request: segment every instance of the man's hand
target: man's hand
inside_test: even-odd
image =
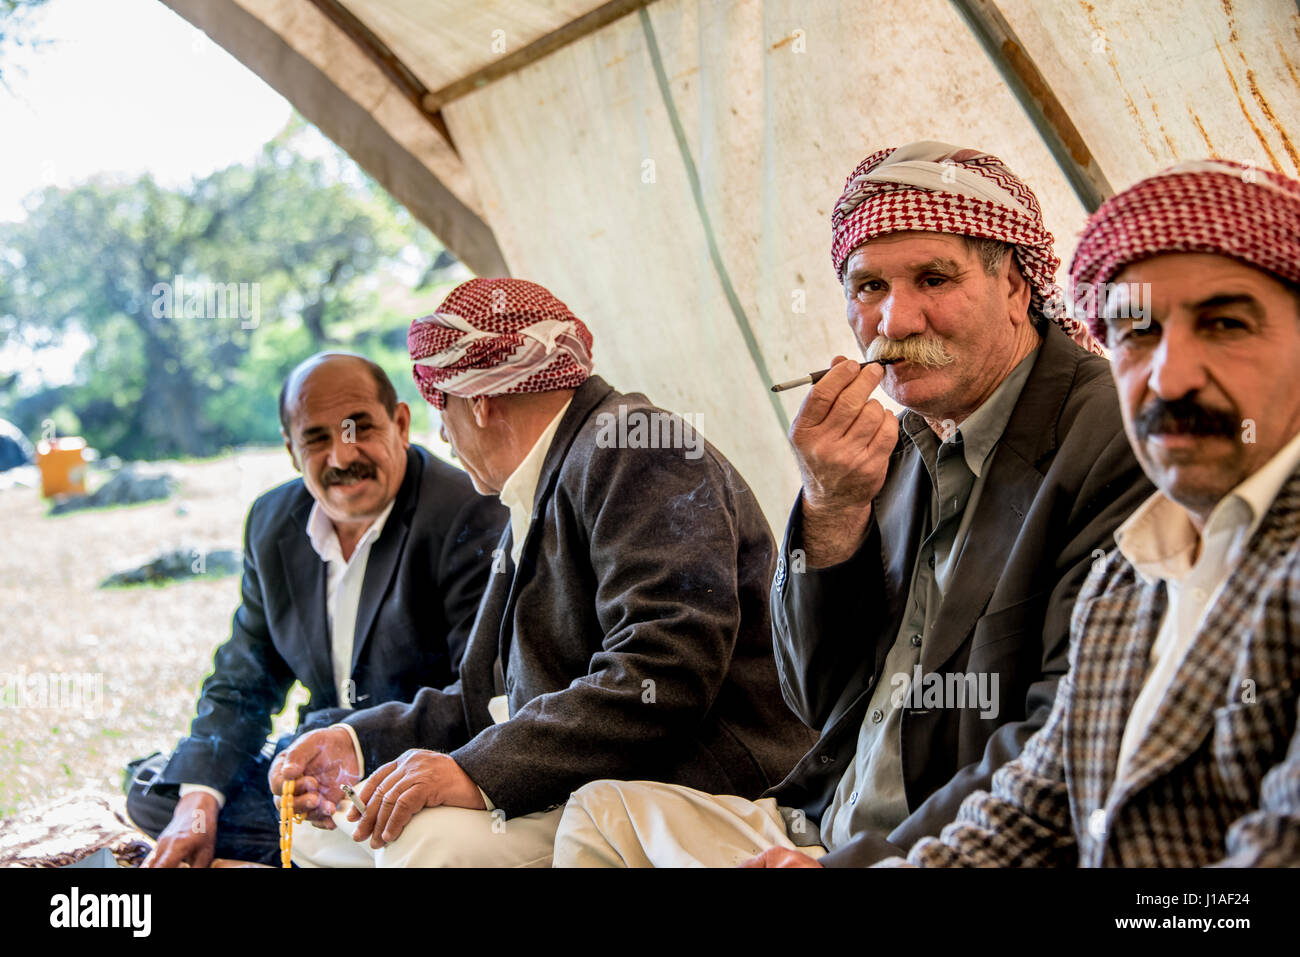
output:
[[[270,769],[269,784],[275,804],[278,810],[284,781],[291,779],[295,781],[294,812],[304,813],[313,825],[327,829],[336,828],[332,815],[342,798],[341,784],[354,784],[361,776],[352,739],[346,730],[339,728],[324,728],[304,734],[277,756]]]
[[[360,821],[353,834],[353,840],[360,841],[370,836],[370,847],[377,849],[397,839],[414,814],[427,807],[450,806],[481,810],[487,809],[477,786],[450,756],[433,751],[412,749],[405,752],[400,758],[381,767],[368,777],[358,796],[368,810],[362,818],[354,807],[349,807],[348,821]]]
[[[790,437],[802,478],[802,512],[804,527],[804,546],[809,566],[824,567],[847,560],[861,546],[871,514],[871,503],[885,482],[889,459],[898,437],[898,420],[877,401],[869,398],[884,377],[883,367],[872,363],[859,371],[858,364],[837,355],[830,371],[809,393],[791,427]]]
[[[205,792],[191,792],[179,801],[169,824],[160,835],[154,848],[141,866],[151,868],[172,868],[184,865],[197,868],[208,867],[214,856],[217,821],[220,808],[215,797]]]
[[[817,860],[799,851],[780,847],[773,847],[759,855],[743,862],[738,866],[744,868],[821,868],[822,866]]]

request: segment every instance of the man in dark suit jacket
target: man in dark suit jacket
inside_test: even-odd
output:
[[[501,548],[510,561],[491,579],[456,685],[422,690],[410,705],[393,702],[343,719],[357,739],[365,764],[340,777],[330,769],[351,762],[353,746],[337,728],[315,732],[287,751],[273,779],[318,778],[323,792],[302,799],[301,811],[337,801],[337,785],[364,772],[365,820],[344,822],[336,833],[295,836],[295,862],[338,865],[546,865],[559,810],[573,789],[597,777],[646,778],[755,796],[782,776],[815,736],[780,701],[767,606],[774,545],[765,519],[746,483],[688,422],[589,377],[591,333],[557,299],[532,282],[473,279],[452,292],[436,314],[412,327],[411,344],[423,393],[443,412],[443,430],[480,490],[498,492],[512,514]],[[352,828],[379,853],[339,837]]]
[[[305,361],[287,379],[281,397],[281,418],[288,449],[302,477],[263,494],[251,507],[246,525],[241,605],[234,617],[231,638],[217,650],[189,734],[151,780],[137,772],[128,791],[128,812],[139,827],[159,839],[150,866],[205,865],[215,856],[272,862],[278,851],[278,824],[266,782],[270,758],[263,754],[272,719],[296,678],[312,695],[299,712],[299,732],[328,725],[355,709],[389,701],[409,701],[421,687],[454,680],[506,515],[499,505],[477,494],[467,476],[408,442],[409,411],[380,367],[356,355],[326,354]]]
[[[1066,670],[1070,610],[1082,581],[1119,524],[1150,490],[1125,440],[1107,363],[1074,343],[1059,324],[1047,321],[1055,257],[1032,195],[994,156],[923,142],[875,154],[854,171],[835,210],[834,260],[845,286],[849,322],[866,356],[891,361],[888,370],[841,361],[813,388],[790,431],[805,481],[791,517],[771,596],[782,691],[795,712],[823,735],[778,787],[754,804],[671,789],[597,784],[575,793],[557,837],[555,864],[736,864],[762,852],[758,865],[861,865],[892,854],[921,834],[934,834],[955,817],[961,801],[1015,755],[1048,715],[1057,683]],[[881,383],[905,411],[897,418],[869,397]]]

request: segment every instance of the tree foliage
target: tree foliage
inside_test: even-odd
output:
[[[276,399],[281,379],[298,360],[324,348],[354,348],[388,365],[400,388],[410,375],[401,346],[415,303],[409,291],[442,251],[436,240],[339,151],[309,156],[300,147],[309,129],[297,118],[250,163],[233,165],[181,188],[164,188],[147,175],[130,182],[95,180],[70,189],[49,188],[29,199],[26,221],[0,224],[0,333],[36,350],[65,348],[70,341],[89,340],[73,384],[19,396],[16,381],[0,385],[0,410],[31,434],[46,417],[81,433],[103,452],[129,458],[210,455],[229,445],[277,439]],[[212,295],[238,289],[244,296],[231,302]],[[236,307],[258,305],[256,316]]]
[[[32,29],[30,18],[33,12],[46,4],[49,0],[0,0],[0,85],[7,85],[5,81],[5,53],[7,49],[24,46],[37,46],[42,42]]]

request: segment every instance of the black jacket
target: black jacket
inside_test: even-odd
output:
[[[1066,672],[1070,617],[1075,598],[1092,565],[1112,546],[1114,529],[1154,491],[1136,461],[1125,436],[1108,362],[1076,346],[1055,324],[1048,324],[1038,355],[1002,437],[989,458],[984,487],[931,634],[925,636],[920,662],[923,673],[998,673],[1000,712],[985,719],[978,708],[905,708],[901,725],[901,757],[909,815],[889,836],[867,832],[821,859],[826,866],[863,866],[905,852],[920,837],[938,835],[968,794],[989,788],[993,772],[1016,756],[1049,715],[1059,678]],[[804,810],[809,820],[819,821],[855,754],[860,729],[876,682],[899,630],[931,494],[929,478],[916,447],[901,429],[883,488],[875,500],[867,537],[854,557],[829,568],[793,571],[787,558],[803,545],[799,503],[793,511],[771,598],[782,694],[804,721],[824,731],[819,742],[772,793],[781,805]]]
[[[215,653],[212,673],[205,680],[189,737],[178,745],[160,779],[161,783],[198,783],[225,791],[246,763],[257,756],[295,678],[312,694],[299,713],[300,731],[331,724],[350,711],[340,709],[331,661],[331,641],[326,615],[326,566],[311,546],[305,527],[314,501],[299,478],[263,494],[251,507],[246,525],[241,605],[234,616],[231,638]],[[494,498],[478,495],[466,474],[436,459],[426,449],[409,447],[406,472],[387,521],[368,558],[354,638],[352,675],[358,707],[411,699],[421,687],[454,681],[507,513]]]

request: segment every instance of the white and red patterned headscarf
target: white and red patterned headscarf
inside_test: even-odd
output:
[[[446,393],[467,397],[540,392],[578,387],[591,375],[593,338],[587,326],[544,287],[528,281],[504,278],[474,278],[454,288],[434,313],[414,321],[407,336],[414,377],[420,392],[435,409],[444,409]]]
[[[878,151],[867,157],[850,175],[832,213],[832,265],[839,281],[850,252],[868,241],[890,233],[913,230],[957,234],[1000,241],[1013,246],[1016,262],[1031,287],[1031,309],[1061,325],[1076,342],[1096,353],[1102,351],[1085,326],[1066,312],[1062,292],[1053,280],[1060,261],[1053,251],[1053,236],[1045,228],[1039,204],[1032,191],[996,157],[979,151],[928,141]]]
[[[1287,282],[1300,285],[1300,182],[1280,174],[1231,161],[1207,160],[1179,164],[1143,180],[1107,200],[1088,221],[1072,259],[1070,274],[1076,316],[1088,324],[1099,339],[1105,334],[1097,288],[1110,281],[1131,263],[1163,253],[1208,253],[1226,256],[1273,274]]]

